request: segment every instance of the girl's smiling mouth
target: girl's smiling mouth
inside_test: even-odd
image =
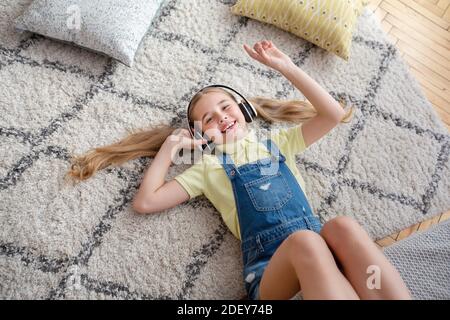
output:
[[[231,123],[220,132],[224,133],[228,132],[232,130],[236,127],[236,121],[237,123],[236,119],[235,121]]]

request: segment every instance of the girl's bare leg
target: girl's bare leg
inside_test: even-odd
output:
[[[359,299],[358,295],[338,268],[332,254],[323,238],[318,234],[314,232],[306,230],[302,230],[292,234],[281,244],[272,257],[262,277],[260,285],[260,299],[291,299],[302,288],[302,294],[304,299]]]
[[[345,275],[352,285],[361,299],[411,299],[410,293],[398,272],[377,247],[367,233],[356,221],[349,217],[341,216],[327,222],[323,227],[321,233],[337,260],[340,264]]]

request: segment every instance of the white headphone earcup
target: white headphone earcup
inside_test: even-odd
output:
[[[250,103],[242,102],[239,104],[240,109],[244,115],[246,122],[251,122],[255,119],[257,114],[255,109]]]
[[[248,104],[250,107],[252,111],[253,112],[252,117],[255,118],[257,117],[257,113],[256,108],[252,105],[250,101],[249,100]]]

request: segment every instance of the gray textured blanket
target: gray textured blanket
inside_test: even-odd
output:
[[[384,249],[384,252],[390,261],[397,267],[414,298],[419,299],[450,299],[450,219],[445,222],[435,226],[424,232],[417,233]]]

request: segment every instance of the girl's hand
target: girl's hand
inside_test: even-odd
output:
[[[292,62],[289,56],[288,56],[280,50],[270,41],[263,40],[254,44],[253,49],[246,44],[244,44],[244,48],[249,56],[263,64],[276,70],[279,71],[288,66]]]
[[[191,135],[187,129],[177,129],[172,132],[172,134],[167,137],[166,142],[170,143],[172,146],[177,148],[178,150],[182,148],[185,149],[192,149],[195,147],[200,146],[207,143],[207,139],[192,139]]]

